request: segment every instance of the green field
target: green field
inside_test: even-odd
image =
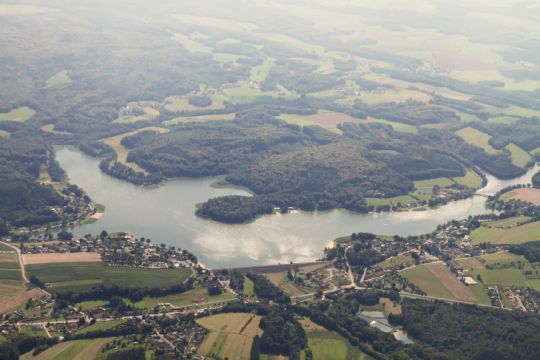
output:
[[[540,221],[536,222],[530,223],[524,225],[508,228],[488,227],[482,226],[474,230],[471,234],[472,244],[476,245],[481,243],[502,244],[518,244],[538,240],[540,239]]]
[[[489,143],[490,136],[476,129],[470,127],[466,127],[456,132],[457,135],[463,138],[464,141],[475,146],[479,147],[483,149],[490,154],[495,154],[499,152],[498,150],[492,147]]]
[[[27,271],[30,276],[35,276],[44,282],[51,285],[49,289],[53,292],[78,291],[86,290],[94,286],[102,284],[132,287],[151,287],[170,286],[184,282],[193,272],[189,269],[150,269],[127,267],[109,267],[102,263],[49,263],[51,264],[27,265]]]
[[[371,205],[376,207],[379,206],[388,205],[393,206],[398,204],[398,203],[402,205],[413,204],[417,203],[418,201],[417,199],[411,196],[407,195],[402,195],[404,196],[399,196],[388,198],[365,198],[367,205]]]
[[[126,322],[126,320],[118,319],[120,320],[100,321],[95,323],[95,324],[85,327],[77,332],[77,334],[83,334],[94,331],[105,330],[111,329],[122,324]]]
[[[483,283],[486,285],[497,285],[501,287],[511,287],[515,286],[520,287],[530,287],[540,292],[540,278],[537,274],[535,278],[528,278],[523,274],[523,270],[530,269],[530,264],[522,269],[513,268],[495,269],[475,269],[470,271],[470,275],[475,278],[480,275]]]
[[[109,301],[103,300],[97,300],[93,301],[86,301],[74,304],[76,308],[80,308],[79,307],[83,310],[94,310],[107,305]]]
[[[430,296],[449,299],[454,299],[454,297],[451,293],[427,267],[421,265],[401,272],[400,274],[406,278]]]
[[[223,114],[201,115],[197,116],[179,117],[169,120],[163,121],[163,124],[170,126],[179,124],[183,123],[196,122],[221,121],[234,120],[235,116],[236,116],[235,113]]]
[[[473,189],[478,189],[482,187],[482,179],[474,170],[468,169],[465,176],[453,178],[453,180],[457,183]]]
[[[72,82],[72,81],[67,70],[62,70],[49,78],[46,82],[46,88],[52,88],[65,87],[69,86]]]
[[[530,154],[525,151],[518,146],[512,143],[510,143],[505,147],[511,154],[511,159],[513,164],[519,167],[524,168],[531,159],[531,158]]]
[[[256,335],[261,336],[263,332],[259,326],[261,317],[257,315],[248,313],[224,313],[197,319],[198,323],[210,331],[198,348],[197,352],[199,355],[208,356],[213,358],[246,360],[250,359],[250,356],[253,340]]]
[[[413,258],[407,253],[408,254],[401,254],[387,259],[377,264],[377,266],[382,267],[380,268],[385,269],[401,265],[413,265],[415,262]]]
[[[524,223],[530,220],[531,218],[527,216],[515,216],[517,217],[512,217],[500,220],[489,222],[491,223],[485,224],[490,227],[503,228],[513,227]]]
[[[249,277],[244,277],[243,292],[244,296],[250,297],[253,296],[254,292],[254,285],[253,281],[248,278]]]
[[[0,282],[7,280],[9,284],[10,283],[17,282],[22,280],[21,275],[20,269],[18,261],[18,257],[16,253],[0,253]],[[0,244],[6,250],[14,250],[4,245]]]
[[[0,121],[7,121],[24,122],[28,120],[33,117],[36,113],[37,112],[28,107],[24,106],[25,107],[21,107],[17,108],[5,113],[0,113]]]
[[[340,360],[344,359],[353,360],[361,360],[368,359],[368,356],[352,345],[344,338],[335,332],[329,331],[319,326],[308,320],[302,320],[302,324],[306,332],[308,339],[308,346],[311,351],[313,356],[313,360]],[[306,359],[305,350],[301,354],[301,359]]]
[[[5,138],[9,138],[11,137],[11,133],[8,132],[3,130],[0,130],[0,137]]]
[[[150,309],[161,303],[170,303],[174,306],[180,307],[194,304],[194,300],[205,300],[201,302],[216,302],[230,300],[235,298],[235,295],[229,292],[225,292],[219,295],[213,296],[208,295],[207,288],[199,288],[190,290],[183,293],[159,297],[154,297],[152,298],[148,297],[134,304],[136,307]]]
[[[396,131],[399,132],[414,134],[418,133],[418,129],[415,126],[401,123],[387,120],[369,117],[367,119],[368,122],[379,123],[389,125]]]
[[[96,358],[99,354],[102,347],[107,343],[113,339],[111,338],[99,338],[101,339],[83,340],[78,340],[62,342],[50,348],[35,356],[32,356],[32,352],[27,353],[20,357],[21,360],[27,360],[31,359],[40,360],[72,360],[76,358],[82,360],[91,360]]]

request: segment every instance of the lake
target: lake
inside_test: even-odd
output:
[[[99,159],[88,157],[75,148],[57,148],[56,158],[69,177],[70,182],[78,185],[95,201],[106,206],[105,215],[97,222],[76,227],[73,231],[78,237],[88,233],[97,234],[104,229],[110,232],[123,231],[151,239],[156,243],[163,243],[185,249],[195,254],[203,264],[212,268],[247,266],[277,263],[307,261],[322,257],[325,246],[333,239],[356,232],[370,232],[380,234],[416,235],[431,232],[438,224],[487,212],[484,206],[486,198],[478,196],[468,199],[450,203],[437,209],[418,211],[360,214],[340,209],[322,212],[300,212],[292,214],[264,216],[249,224],[233,225],[223,224],[196,217],[194,213],[196,205],[210,198],[229,194],[248,195],[244,190],[232,188],[216,188],[211,186],[217,178],[190,179],[184,178],[171,180],[157,187],[140,187],[104,174],[99,168]],[[522,177],[511,180],[500,180],[488,175],[488,185],[478,193],[492,194],[509,185],[519,183],[530,183],[532,176],[538,170],[538,165]]]

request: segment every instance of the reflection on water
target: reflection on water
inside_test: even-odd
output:
[[[207,266],[214,267],[245,266],[281,262],[314,260],[322,255],[322,250],[328,241],[337,237],[360,231],[384,234],[415,235],[432,231],[437,225],[448,221],[486,212],[484,205],[486,199],[479,196],[451,203],[438,209],[418,212],[405,212],[370,214],[358,214],[343,210],[335,210],[324,212],[301,212],[294,214],[265,216],[252,223],[239,225],[228,225],[198,218],[194,215],[195,205],[213,197],[229,194],[248,194],[243,190],[210,187],[215,178],[172,180],[157,188],[142,188],[111,177],[101,172],[98,166],[99,160],[87,156],[74,149],[62,148],[57,151],[57,159],[68,175],[71,182],[81,187],[97,202],[106,205],[106,212],[100,220],[94,223],[77,227],[73,232],[78,236],[90,233],[97,233],[104,229],[108,231],[128,231],[136,235],[150,238],[157,243],[161,242],[190,250]],[[501,181],[489,176],[489,185],[481,192],[492,193],[512,183],[529,182],[534,172],[530,170],[526,176],[517,181]]]

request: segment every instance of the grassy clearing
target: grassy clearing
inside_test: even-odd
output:
[[[275,63],[275,59],[266,58],[265,59],[261,65],[256,66],[251,69],[250,74],[250,79],[255,82],[260,84],[261,83],[266,79],[270,70]]]
[[[497,285],[501,287],[511,287],[515,286],[520,287],[530,287],[540,292],[540,277],[535,275],[536,278],[531,277],[531,278],[526,277],[523,273],[526,269],[507,268],[503,269],[476,269],[471,271],[470,275],[474,277],[480,276],[484,285]],[[530,269],[530,266],[525,268]]]
[[[299,296],[315,292],[316,290],[315,286],[310,286],[309,282],[305,280],[305,274],[325,267],[325,264],[314,264],[316,265],[305,266],[298,269],[297,277],[302,277],[305,281],[304,286],[298,286],[288,279],[287,275],[287,271],[269,273],[261,274],[266,277],[275,285],[282,289],[283,291],[291,296]]]
[[[402,275],[425,292],[430,296],[449,299],[456,299],[452,294],[428,268],[424,265],[420,265],[410,269],[406,270],[400,273]]]
[[[465,176],[453,178],[453,180],[457,183],[473,189],[478,189],[482,187],[482,179],[478,173],[472,169],[468,169]]]
[[[183,47],[190,52],[212,53],[212,48],[209,47],[187,36],[182,34],[177,33],[173,36],[172,40],[179,43]]]
[[[223,89],[223,93],[231,102],[236,104],[249,103],[272,98],[277,98],[278,96],[277,92],[266,92],[259,89],[243,85],[240,86]]]
[[[525,216],[515,216],[517,217],[512,217],[496,221],[494,221],[490,222],[486,225],[490,227],[501,228],[505,228],[514,227],[524,223],[530,220],[532,218]]]
[[[111,329],[120,325],[126,322],[126,320],[118,319],[120,320],[102,321],[96,322],[96,323],[87,327],[85,327],[77,332],[77,334],[83,334],[94,331],[105,330]]]
[[[11,137],[11,133],[8,132],[3,130],[0,130],[0,137],[5,138],[9,138]]]
[[[473,145],[484,149],[487,153],[492,154],[497,154],[499,151],[491,146],[489,143],[490,136],[476,129],[470,127],[466,127],[456,132],[456,134],[462,138],[466,142]]]
[[[333,360],[350,359],[359,360],[368,359],[367,355],[362,352],[358,349],[350,344],[347,340],[335,332],[329,331],[307,319],[302,319],[301,323],[305,330],[308,338],[308,345],[312,352],[314,360]],[[302,352],[301,359],[305,359],[305,352]]]
[[[201,115],[197,116],[179,117],[169,120],[163,122],[164,125],[171,126],[183,123],[196,122],[220,121],[227,121],[234,120],[236,115],[234,112],[229,114],[223,114]]]
[[[217,358],[242,359],[249,359],[253,340],[256,335],[262,336],[263,331],[258,327],[261,317],[257,315],[248,313],[225,313],[197,319],[197,323],[211,331],[205,339],[197,351],[199,355],[207,356]]]
[[[67,70],[62,70],[49,78],[46,82],[45,88],[49,89],[51,88],[55,88],[66,87],[72,84],[72,80],[69,75],[69,71]]]
[[[231,300],[235,298],[235,295],[229,292],[225,292],[219,295],[213,296],[208,295],[207,288],[199,288],[190,290],[183,293],[159,297],[154,297],[152,298],[148,297],[134,304],[136,307],[150,309],[161,303],[169,303],[174,306],[180,307],[194,304],[196,302],[214,302]]]
[[[510,228],[488,227],[482,226],[471,233],[472,243],[474,245],[482,243],[501,244],[519,244],[540,239],[540,221],[530,223],[523,225]]]
[[[28,120],[33,117],[36,113],[36,111],[26,106],[22,107],[20,107],[4,113],[0,113],[0,121],[7,121],[24,122]]]
[[[135,163],[129,162],[127,160],[129,150],[124,147],[120,142],[126,137],[134,135],[144,131],[152,131],[160,133],[164,133],[169,132],[169,129],[157,127],[146,127],[140,129],[111,137],[101,140],[105,144],[111,147],[115,152],[117,156],[117,161],[131,168],[135,171],[140,172],[147,174],[147,172]]]
[[[132,102],[122,108],[117,118],[118,119],[113,120],[112,124],[126,124],[135,123],[141,121],[148,121],[153,120],[159,117],[160,113],[155,107],[157,104],[153,102]]]
[[[377,207],[377,206],[381,206],[386,205],[395,206],[399,204],[404,205],[413,204],[418,202],[419,201],[415,198],[409,195],[402,195],[404,196],[399,196],[388,198],[367,198],[365,199],[367,204],[370,205]]]
[[[491,301],[488,294],[486,290],[482,284],[475,284],[477,285],[472,285],[467,287],[471,290],[478,300],[479,303],[482,304],[487,305],[491,305]]]
[[[27,270],[30,276],[36,276],[42,281],[51,285],[50,291],[55,292],[74,291],[87,289],[100,284],[125,286],[130,287],[150,287],[171,286],[185,281],[193,272],[188,269],[155,269],[112,267],[107,266],[100,262],[96,263],[62,263],[46,264],[28,265]]]
[[[518,146],[512,143],[510,143],[504,148],[511,152],[511,159],[513,164],[519,167],[524,168],[531,159],[531,158],[530,154],[525,151]]]
[[[245,296],[249,297],[253,296],[254,292],[254,285],[253,281],[246,277],[244,277],[243,291],[244,295]]]
[[[414,264],[415,263],[414,259],[409,255],[411,254],[401,254],[387,259],[379,263],[378,266],[384,269],[402,265],[405,266],[409,266]]]
[[[80,308],[79,307],[83,310],[95,310],[106,305],[109,302],[105,300],[97,300],[93,301],[86,301],[74,304],[76,308]]]
[[[367,122],[375,123],[379,123],[389,125],[396,131],[399,132],[414,134],[418,133],[418,130],[415,126],[387,120],[368,117]]]
[[[484,255],[480,257],[485,263],[489,265],[498,264],[506,264],[520,262],[527,263],[528,261],[522,256],[503,251],[504,252],[499,252],[491,254]]]

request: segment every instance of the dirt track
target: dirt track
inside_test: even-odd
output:
[[[101,257],[98,253],[92,252],[80,252],[78,253],[58,253],[36,254],[26,254],[22,255],[22,260],[25,265],[40,264],[52,263],[75,262],[101,262]]]

